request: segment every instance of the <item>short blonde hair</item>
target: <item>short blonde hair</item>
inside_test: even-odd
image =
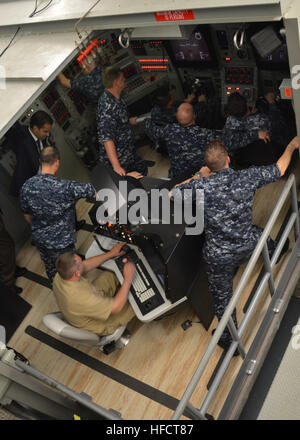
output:
[[[61,254],[58,258],[56,262],[56,267],[57,271],[61,277],[65,280],[71,279],[75,272],[78,268],[78,264],[75,259],[75,252],[66,252],[68,253]]]
[[[115,80],[119,78],[122,73],[122,71],[117,67],[111,66],[107,68],[106,68],[102,74],[102,82],[105,88],[108,89],[112,87]]]

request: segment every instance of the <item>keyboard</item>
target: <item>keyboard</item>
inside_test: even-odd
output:
[[[147,314],[161,305],[165,302],[162,296],[147,271],[143,263],[137,256],[133,250],[127,256],[134,261],[136,269],[135,273],[130,290],[138,307],[140,311],[143,316]],[[123,256],[114,260],[119,269],[122,274],[123,272],[123,265],[122,259],[125,257]]]

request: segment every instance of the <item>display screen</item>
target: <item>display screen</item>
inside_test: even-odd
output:
[[[127,79],[137,74],[137,69],[135,64],[131,64],[126,66],[122,68],[121,69],[121,70],[124,75],[125,79]]]
[[[264,57],[257,56],[257,62],[258,66],[262,69],[269,70],[288,70],[289,68],[289,63],[287,47],[286,43],[283,43],[282,45],[270,54],[268,56]]]
[[[212,48],[209,35],[207,29],[203,26],[198,26],[191,34],[190,39],[180,40],[169,40],[166,45],[171,58],[176,67],[200,66],[202,65],[206,67],[212,66],[215,62],[214,52]]]
[[[228,50],[228,42],[227,35],[225,30],[217,30],[216,33],[219,45],[222,50]]]
[[[262,59],[264,62],[280,64],[281,63],[288,63],[288,55],[286,42],[278,48],[266,57],[262,58]]]
[[[175,59],[179,61],[184,61],[182,60],[191,61],[211,61],[212,59],[207,45],[202,33],[199,31],[195,32],[189,40],[182,40],[172,41],[171,44],[174,54]]]

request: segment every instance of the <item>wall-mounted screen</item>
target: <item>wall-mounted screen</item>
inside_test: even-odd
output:
[[[288,44],[284,43],[282,45],[266,57],[261,57],[260,62],[261,67],[263,67],[267,69],[270,68],[288,68],[289,64],[287,45]]]
[[[192,32],[189,39],[169,40],[164,42],[173,63],[177,67],[213,67],[217,64],[215,56],[215,52],[212,45],[208,28],[205,26],[197,26]]]

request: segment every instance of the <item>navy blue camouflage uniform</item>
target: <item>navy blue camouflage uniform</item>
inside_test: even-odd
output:
[[[256,114],[251,114],[240,118],[231,115],[227,117],[224,128],[230,130],[234,129],[243,130],[264,130],[271,134],[271,120],[267,115],[259,113],[254,113]]]
[[[222,141],[229,152],[248,144],[252,141],[258,139],[258,130],[249,131],[236,129],[228,130],[217,130],[202,128],[194,124],[189,126],[183,127],[179,123],[160,126],[154,123],[151,118],[145,121],[145,133],[153,140],[157,140],[161,139],[166,140],[170,162],[169,177],[173,178],[191,170],[199,170],[204,164],[204,151],[209,142],[213,140],[218,140]]]
[[[114,142],[118,159],[121,166],[126,172],[137,171],[144,175],[147,175],[147,166],[145,161],[137,154],[133,139],[132,131],[129,120],[129,116],[126,103],[122,98],[118,99],[111,94],[108,90],[105,90],[99,100],[96,117],[97,121],[97,127],[99,146],[99,160],[111,168],[111,165],[103,143],[110,140]]]
[[[291,131],[289,128],[276,103],[269,105],[269,111],[267,115],[270,119],[271,123],[271,129],[270,133],[271,135],[271,139],[277,142],[281,145],[286,145],[286,143],[290,141],[292,137],[291,135]]]
[[[261,236],[263,229],[252,224],[252,210],[254,194],[258,188],[280,179],[281,174],[277,164],[267,166],[253,167],[238,171],[228,168],[212,174],[209,178],[194,179],[172,190],[173,197],[184,195],[184,189],[204,190],[204,224],[205,240],[203,248],[203,255],[210,293],[213,294],[215,314],[220,321],[233,293],[233,280],[237,268],[248,261]],[[231,341],[230,332],[226,329],[220,338],[227,346]],[[273,254],[275,247],[275,242],[269,238],[268,243],[269,254]],[[235,312],[232,317],[236,325],[237,324]],[[187,193],[186,197],[192,197]]]
[[[97,107],[98,101],[104,90],[104,85],[103,87],[101,75],[102,73],[102,69],[99,65],[92,70],[90,74],[77,77],[78,78],[71,79],[71,88],[77,91],[85,96],[93,107]]]
[[[156,105],[152,108],[151,113],[151,118],[158,124],[165,124],[176,123],[177,121],[176,116],[177,108],[174,106],[167,108],[161,107],[157,105]]]
[[[95,198],[95,188],[89,183],[85,183],[67,180],[60,180],[56,176],[49,174],[39,174],[27,180],[23,186],[20,193],[20,206],[23,213],[28,214],[32,216],[32,223],[31,228],[33,240],[38,250],[45,265],[47,275],[51,283],[56,272],[55,264],[59,255],[68,251],[75,251],[76,234],[75,223],[75,206],[77,201],[82,198]]]
[[[234,153],[235,164],[241,167],[247,167],[253,165],[259,166],[262,165],[267,165],[275,163],[283,153],[285,147],[277,142],[277,138],[274,138],[274,126],[269,115],[261,113],[256,113],[240,118],[233,116],[228,116],[224,127],[229,130],[247,130],[249,131],[264,130],[269,133],[271,141],[266,143],[264,141],[260,140],[249,143],[246,148],[237,149]],[[285,141],[284,145],[286,145]]]
[[[176,123],[177,121],[176,117],[177,107],[173,106],[169,108],[158,106],[160,105],[156,105],[152,108],[151,113],[151,119],[158,125],[164,125],[169,124]],[[155,139],[154,149],[165,155],[168,155],[168,151],[166,143],[163,139]]]

